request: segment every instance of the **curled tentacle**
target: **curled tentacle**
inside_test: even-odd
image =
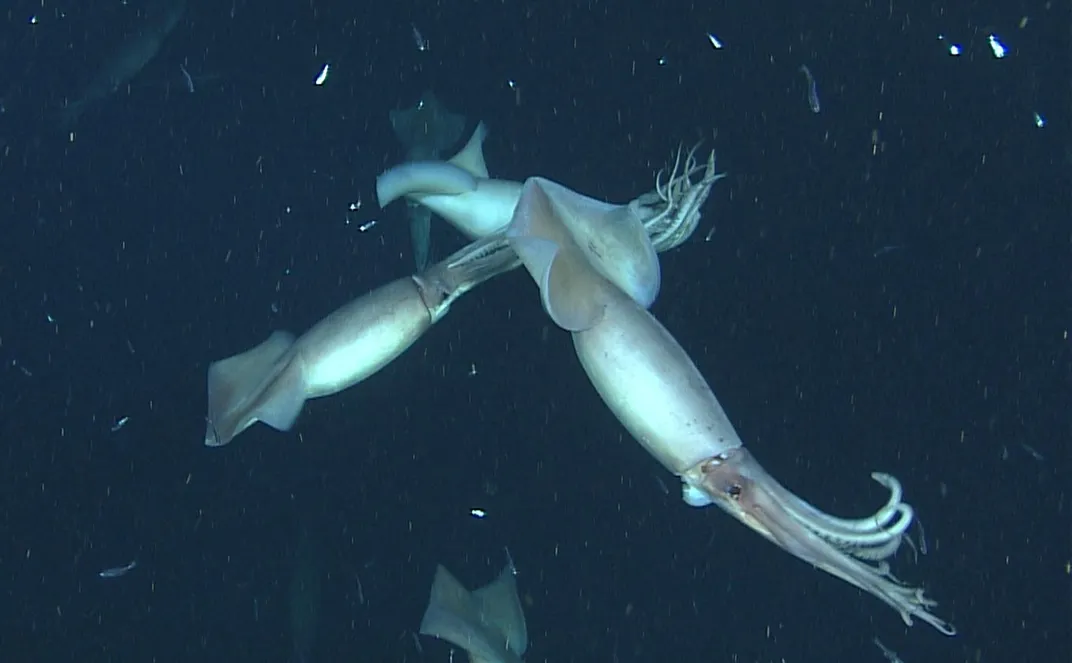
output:
[[[699,464],[682,475],[686,485],[686,495],[694,499],[698,492],[788,552],[872,594],[898,611],[906,624],[911,625],[914,618],[919,618],[945,634],[954,635],[955,629],[930,611],[937,603],[925,596],[922,588],[907,586],[892,575],[888,561],[896,552],[913,518],[913,509],[903,502],[901,484],[891,475],[876,473],[872,477],[890,490],[890,496],[885,505],[869,517],[856,519],[839,518],[821,511],[794,494],[771,477],[745,449],[741,447]],[[704,504],[702,500],[693,499],[692,504]]]
[[[696,145],[685,155],[679,147],[667,180],[664,184],[662,178],[666,170],[660,170],[656,177],[655,190],[639,197],[630,204],[634,211],[643,219],[653,243],[659,251],[665,251],[681,245],[692,235],[701,220],[700,209],[707,198],[714,183],[726,175],[715,171],[715,152],[709,153],[706,163],[700,166],[694,156],[700,145]],[[702,171],[702,175],[697,182],[693,178]]]
[[[876,473],[871,476],[878,482],[889,489],[891,494],[886,504],[873,515],[858,519],[844,519],[823,512],[802,499],[794,497],[796,501],[795,508],[801,519],[810,523],[816,533],[834,541],[856,542],[864,540],[877,533],[892,532],[901,537],[910,524],[913,514],[911,508],[902,502],[903,491],[899,482],[890,475]],[[888,526],[896,518],[894,526]]]

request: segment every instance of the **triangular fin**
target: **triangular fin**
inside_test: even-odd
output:
[[[298,366],[292,365],[282,370],[266,391],[264,399],[253,413],[255,419],[279,431],[288,431],[292,428],[300,413],[305,401],[305,386]]]
[[[276,331],[263,342],[250,350],[210,364],[208,375],[208,411],[205,444],[209,446],[223,446],[255,419],[254,409],[259,407],[258,402],[285,365],[283,359],[294,343],[294,336],[288,332]]]
[[[551,241],[533,237],[511,238],[511,245],[534,277],[539,288],[543,307],[556,325],[565,330],[573,332],[583,331],[593,327],[603,318],[604,304],[597,290],[595,298],[589,289],[575,286],[579,279],[583,283],[591,271],[575,249],[563,248]]]
[[[480,122],[475,129],[466,145],[450,159],[449,163],[457,166],[479,179],[488,179],[489,175],[483,152],[483,144],[488,134],[488,130],[484,122]]]
[[[547,197],[555,214],[569,232],[591,265],[601,274],[645,308],[649,308],[657,296],[661,283],[661,273],[658,255],[641,220],[629,205],[613,205],[581,194],[550,180],[534,178]]]
[[[526,183],[506,234],[514,250],[521,259],[539,287],[544,308],[555,323],[561,328],[574,332],[591,328],[602,319],[604,307],[602,278],[588,265],[568,230],[561,222],[548,196],[535,179],[530,179]]]
[[[504,635],[508,648],[519,656],[524,655],[528,644],[527,626],[517,590],[515,570],[511,564],[507,564],[495,581],[472,592],[473,597],[478,605],[482,618]]]
[[[466,650],[473,660],[490,661],[497,663],[520,660],[506,647],[505,639],[481,619],[479,607],[473,597],[450,572],[440,565],[437,569],[428,604],[420,625],[419,633],[442,639]]]

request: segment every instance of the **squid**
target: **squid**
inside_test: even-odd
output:
[[[489,131],[482,121],[475,129],[464,147],[448,161],[411,161],[395,166],[379,176],[376,182],[377,199],[381,208],[402,197],[410,203],[425,207],[447,221],[468,238],[477,239],[503,232],[510,223],[524,183],[490,177],[483,152],[483,145]],[[686,153],[679,147],[664,184],[665,168],[656,174],[655,189],[638,197],[626,205],[641,221],[652,237],[652,241],[662,252],[678,246],[691,236],[700,218],[698,211],[709,195],[713,184],[726,175],[714,169],[714,151],[710,152],[705,164],[696,160],[697,144]]]
[[[946,635],[955,635],[955,628],[931,612],[936,602],[892,575],[888,561],[897,550],[915,514],[903,500],[902,486],[892,475],[876,473],[871,477],[891,492],[887,503],[870,516],[850,520],[827,514],[789,491],[766,471],[744,444],[704,377],[672,334],[647,310],[658,284],[658,268],[651,265],[652,249],[648,236],[623,223],[609,223],[609,213],[600,203],[543,178],[527,179],[506,236],[538,287],[544,309],[557,326],[569,332],[584,372],[611,412],[652,457],[681,480],[683,501],[692,506],[716,505],[787,552],[867,592],[896,610],[908,626],[916,617]]]
[[[469,591],[442,565],[438,565],[427,606],[418,633],[446,641],[466,651],[474,663],[520,663],[528,645],[527,625],[517,590],[515,569],[508,563],[493,582],[475,590]]]
[[[291,429],[307,400],[332,395],[363,381],[393,361],[446,315],[455,301],[480,283],[522,265],[504,234],[514,210],[511,206],[490,232],[473,232],[477,239],[454,254],[418,274],[396,280],[342,306],[297,338],[285,331],[276,331],[255,348],[212,363],[208,372],[205,446],[223,446],[258,421],[283,432]],[[683,157],[680,148],[665,185],[657,174],[655,189],[624,205],[601,204],[615,215],[615,222],[633,229],[653,251],[648,257],[647,269],[659,269],[654,252],[668,250],[682,244],[698,226],[700,209],[720,175],[715,171],[713,151],[703,167],[694,159],[695,148]],[[484,163],[479,147],[483,137],[478,129],[475,151],[466,153]],[[453,220],[466,219],[463,207],[455,207]]]

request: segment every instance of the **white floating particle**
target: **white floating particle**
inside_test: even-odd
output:
[[[315,85],[320,86],[324,84],[328,76],[330,69],[330,63],[325,63],[323,67],[314,82]]]
[[[988,35],[988,42],[995,58],[1001,59],[1005,57],[1007,53],[1007,49],[999,40],[995,34],[992,33]]]
[[[475,518],[481,519],[485,518],[487,514],[485,510],[478,508],[472,508],[470,514]]]
[[[709,32],[707,36],[713,48],[718,49],[723,48],[723,44],[714,34]]]
[[[952,56],[958,56],[962,54],[962,49],[960,45],[947,40],[944,35],[940,34],[939,33],[938,40],[946,44],[947,52]]]

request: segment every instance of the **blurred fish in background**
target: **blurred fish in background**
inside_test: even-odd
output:
[[[458,142],[465,127],[466,118],[462,115],[449,111],[436,97],[431,90],[425,92],[413,108],[390,111],[390,121],[396,136],[406,150],[406,161],[438,160],[443,152]],[[423,271],[429,262],[431,253],[431,210],[418,204],[407,201],[407,206],[415,264],[418,272]]]

